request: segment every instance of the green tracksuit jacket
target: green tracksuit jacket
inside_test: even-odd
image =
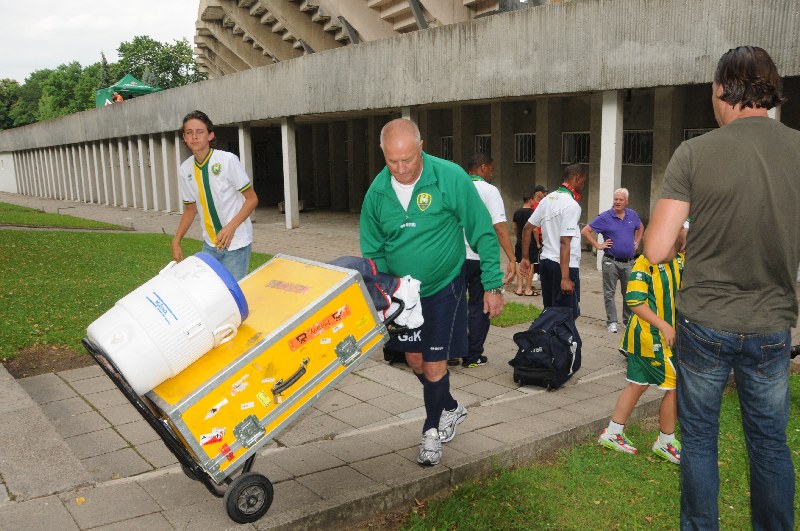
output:
[[[368,190],[363,203],[360,220],[360,243],[363,256],[374,260],[379,270],[397,276],[409,275],[421,282],[421,296],[426,297],[438,292],[458,275],[465,260],[464,235],[470,245],[481,257],[481,280],[485,289],[501,287],[503,275],[499,264],[499,243],[489,215],[472,182],[464,170],[456,164],[423,153],[423,172],[415,186],[407,211],[403,209],[391,184],[391,176],[387,166],[380,172]]]

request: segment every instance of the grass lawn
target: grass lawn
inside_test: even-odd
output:
[[[508,302],[504,308],[503,312],[499,315],[491,320],[492,325],[500,327],[507,327],[523,323],[530,323],[540,315],[542,310],[534,306],[512,302]]]
[[[0,202],[0,226],[44,227],[61,228],[131,230],[123,226],[75,217],[63,214],[47,213],[27,207]]]
[[[85,335],[87,326],[125,295],[153,277],[171,261],[171,235],[114,233],[94,233],[63,231],[36,231],[0,230],[0,237],[5,243],[5,252],[0,255],[0,269],[2,276],[0,291],[0,359],[12,359],[20,349],[35,345],[64,347],[83,352],[80,341]],[[184,252],[189,255],[199,251],[202,245],[198,240],[184,239]],[[270,255],[252,252],[251,270],[268,260]]]
[[[626,433],[641,452],[634,456],[606,450],[595,444],[594,438],[581,445],[562,451],[547,462],[503,472],[485,480],[456,488],[449,497],[424,505],[407,518],[402,528],[411,530],[480,529],[516,530],[541,529],[575,530],[584,529],[654,529],[673,530],[679,528],[679,467],[655,456],[649,449],[658,434],[657,422],[650,420],[639,426],[627,426]],[[737,394],[733,390],[724,397],[719,444],[719,462],[721,482],[719,505],[721,529],[750,529],[749,494],[749,471]],[[795,462],[797,486],[800,458],[800,375],[791,375],[791,398],[788,442]],[[795,519],[800,522],[800,506],[795,502]]]

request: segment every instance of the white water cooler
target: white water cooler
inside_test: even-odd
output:
[[[118,301],[115,305],[87,328],[87,337],[111,359],[134,391],[139,395],[143,395],[164,381],[176,375],[210,350],[234,337],[241,322],[246,319],[248,312],[247,302],[237,282],[218,260],[206,253],[198,253],[178,263],[173,262],[152,279]]]

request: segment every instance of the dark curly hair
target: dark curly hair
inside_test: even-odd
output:
[[[782,82],[775,65],[768,53],[760,47],[748,46],[742,46],[729,50],[720,59],[714,77],[714,83],[722,87],[723,91],[720,99],[732,106],[740,105],[744,108],[763,108],[768,110],[782,104],[786,101],[782,94]]]

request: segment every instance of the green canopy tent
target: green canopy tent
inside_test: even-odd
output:
[[[96,107],[102,107],[113,103],[113,93],[117,92],[125,99],[127,99],[162,90],[162,88],[152,87],[135,78],[132,74],[128,74],[115,84],[108,87],[96,90]]]

